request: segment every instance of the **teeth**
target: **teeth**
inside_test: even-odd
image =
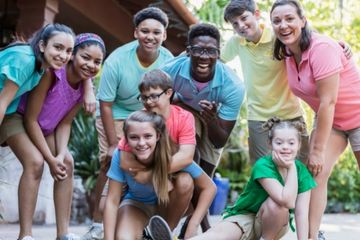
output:
[[[210,65],[208,64],[198,64],[199,67],[204,68],[206,68]]]

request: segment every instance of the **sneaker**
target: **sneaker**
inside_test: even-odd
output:
[[[93,225],[92,225],[87,233],[80,238],[82,240],[103,240],[104,236],[103,228],[99,226]]]
[[[31,236],[26,236],[21,239],[22,240],[36,240]]]
[[[172,236],[171,231],[168,225],[164,219],[157,215],[154,215],[150,220],[148,225],[144,230],[144,235],[143,239],[163,240],[172,240]]]
[[[323,231],[319,231],[318,234],[318,240],[326,240],[325,236],[325,232]]]
[[[78,235],[71,233],[69,233],[60,237],[57,237],[56,240],[80,240],[80,237]]]

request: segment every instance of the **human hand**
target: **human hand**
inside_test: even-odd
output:
[[[84,94],[84,98],[83,107],[86,113],[91,114],[93,114],[95,112],[96,108],[96,98],[94,92],[95,91],[91,91],[87,93],[89,94]]]
[[[63,158],[59,157],[56,157],[50,161],[48,161],[49,169],[50,167],[50,172],[52,176],[55,181],[61,181],[67,178],[67,171],[66,166],[63,162]]]
[[[208,123],[212,122],[216,119],[217,115],[217,105],[215,101],[210,102],[206,100],[201,100],[200,99],[199,104],[202,109],[200,112],[200,114],[205,122]]]
[[[193,237],[197,235],[199,224],[192,224],[190,219],[190,221],[189,224],[188,224],[184,238],[184,239],[188,239]]]
[[[324,163],[325,163],[324,153],[321,151],[315,150],[311,150],[309,154],[308,168],[309,170],[313,175],[314,176],[316,176],[322,171]]]
[[[143,171],[138,171],[134,174],[132,174],[135,181],[142,184],[147,184],[152,182],[152,175],[153,171],[151,170],[141,170]]]
[[[131,172],[135,174],[136,172],[145,170],[147,168],[143,165],[138,161],[137,161],[132,153],[126,151],[122,151],[121,154],[121,161],[120,166],[123,170]]]
[[[350,59],[352,56],[353,55],[352,52],[350,45],[346,43],[347,42],[341,40],[341,41],[338,42],[339,44],[343,49],[344,54],[347,59]]]
[[[275,151],[272,151],[272,160],[274,161],[275,165],[280,167],[288,169],[295,164],[295,159],[290,160],[285,158]]]

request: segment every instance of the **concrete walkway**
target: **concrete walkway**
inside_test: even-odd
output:
[[[323,219],[323,223],[320,228],[325,231],[327,240],[356,240],[360,239],[360,214],[326,214]],[[50,240],[55,239],[56,229],[54,225],[38,225],[33,227],[33,234],[36,240]],[[19,229],[18,224],[0,224],[0,240],[16,240]],[[70,226],[70,231],[76,234],[81,235],[87,231],[88,227],[83,225]],[[294,233],[290,232],[282,239],[287,240],[295,240],[296,236]],[[221,219],[219,216],[211,216],[211,224],[214,224]]]

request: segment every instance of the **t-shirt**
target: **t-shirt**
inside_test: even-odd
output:
[[[328,77],[337,73],[340,75],[337,100],[336,102],[333,123],[333,127],[340,130],[349,130],[360,127],[360,73],[353,59],[347,59],[344,54],[342,48],[337,42],[330,38],[316,33],[312,33],[311,38],[311,43],[308,49],[302,53],[302,58],[298,68],[293,57],[287,57],[286,62],[290,87],[293,92],[307,103],[316,112],[318,111],[320,100],[318,96],[316,82]]]
[[[139,45],[137,40],[135,40],[118,48],[112,52],[105,62],[102,71],[101,79],[97,96],[97,99],[106,102],[113,102],[112,111],[114,120],[126,119],[130,113],[143,108],[142,103],[137,98],[139,94],[138,86],[143,74],[153,69],[157,68],[170,59],[174,57],[166,48],[162,47],[159,48],[159,56],[153,64],[147,67],[143,67],[140,63],[136,54],[136,50]],[[97,111],[97,116],[100,116],[100,111]]]
[[[240,214],[247,214],[252,213],[256,214],[260,208],[262,204],[269,196],[269,195],[259,182],[258,179],[265,178],[272,178],[278,181],[284,186],[284,181],[281,175],[278,171],[277,167],[273,161],[271,156],[265,156],[257,160],[252,170],[251,176],[244,190],[239,197],[236,202],[233,206],[229,206],[225,209],[224,214],[224,218]],[[296,167],[298,178],[298,194],[305,192],[311,189],[316,187],[316,183],[308,170],[304,164],[300,160],[295,160]]]
[[[232,37],[221,50],[221,59],[226,62],[233,60],[237,56],[239,57],[243,74],[244,82],[247,95],[247,100],[248,120],[261,121],[265,121],[271,117],[276,116],[282,119],[292,119],[302,115],[301,105],[299,100],[290,90],[288,84],[286,70],[285,61],[279,61],[273,58],[273,47],[275,38],[271,28],[260,25],[263,30],[262,35],[258,43],[254,43],[245,39],[237,35]]]
[[[55,82],[50,88],[44,100],[42,108],[38,117],[38,122],[43,133],[45,137],[46,136],[54,132],[59,123],[63,120],[76,104],[81,103],[83,99],[83,95],[84,91],[82,82],[80,83],[78,88],[76,89],[69,85],[68,80],[67,82],[66,66],[63,66],[62,68],[53,72],[55,76]],[[24,114],[27,102],[27,94],[24,94],[21,98],[21,100],[17,111],[22,114]]]
[[[170,114],[167,120],[166,119],[166,124],[169,135],[173,142],[179,145],[183,145],[187,144],[196,145],[195,128],[195,123],[193,115],[189,112],[176,105],[170,105],[171,111],[170,109]],[[117,147],[121,150],[129,152],[131,149],[127,144],[125,138],[121,138]]]
[[[166,63],[161,69],[168,73],[173,80],[173,88],[180,101],[197,111],[201,111],[201,107],[199,105],[199,101],[205,99],[211,102],[214,101],[218,104],[218,115],[221,119],[229,121],[236,120],[238,114],[244,97],[244,88],[243,84],[233,71],[223,63],[219,61],[216,62],[214,78],[210,81],[208,86],[199,91],[193,82],[191,75],[190,77],[191,62],[189,57],[185,55],[181,55]]]
[[[26,92],[31,90],[39,83],[40,79],[44,72],[43,69],[39,72],[35,70],[35,56],[32,49],[29,45],[20,45],[16,46],[12,46],[0,51],[0,92],[4,88],[6,79],[15,83],[19,88],[16,93],[13,99],[7,108],[5,114],[7,115],[16,112],[18,105],[20,101],[20,96]]]
[[[132,176],[125,171],[120,168],[121,160],[121,154],[120,150],[116,149],[113,155],[110,168],[107,174],[108,177],[113,180],[122,183],[127,184],[128,187],[125,193],[124,199],[130,199],[152,205],[156,205],[158,201],[155,191],[152,184],[142,184],[135,181]],[[181,171],[189,173],[192,177],[194,179],[198,178],[204,172],[194,161],[191,165],[185,168]]]

